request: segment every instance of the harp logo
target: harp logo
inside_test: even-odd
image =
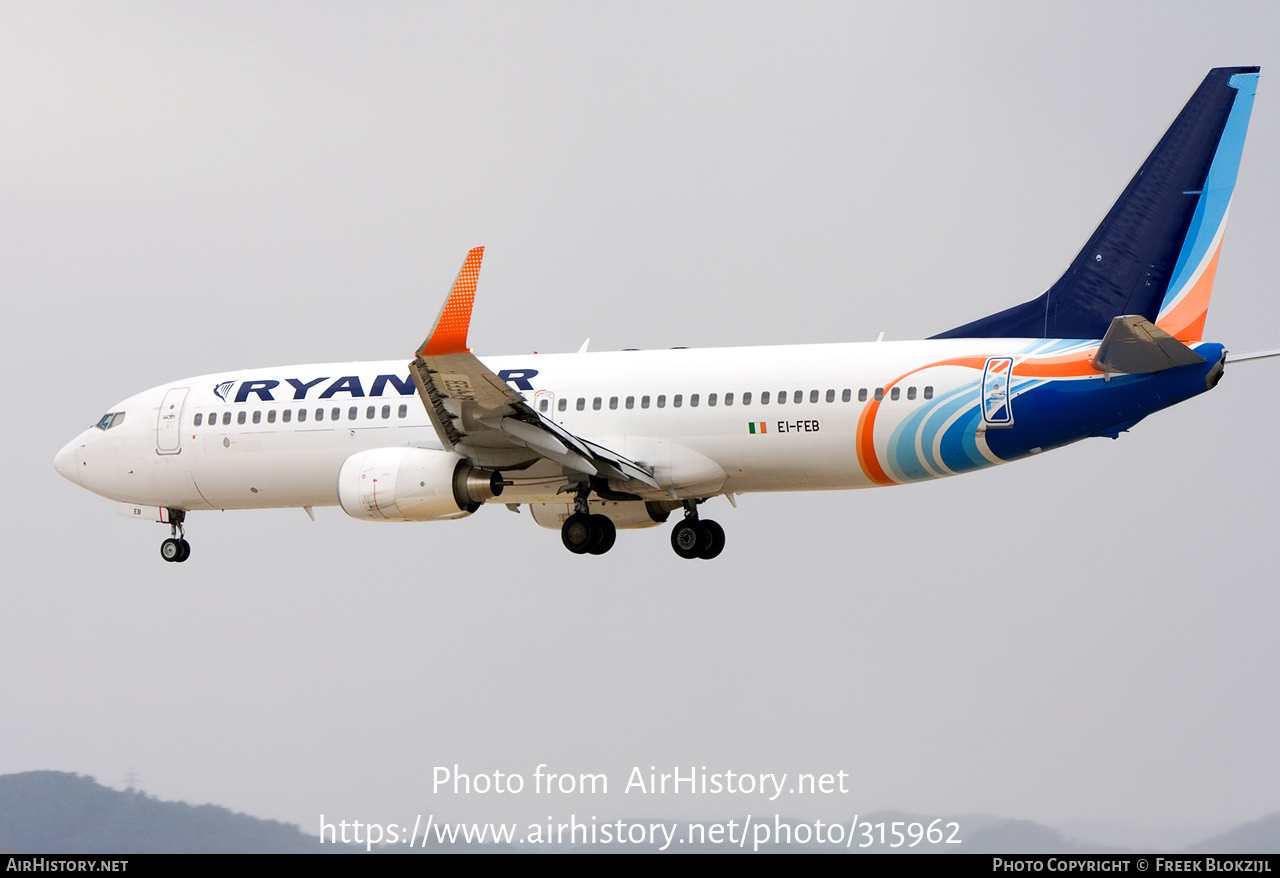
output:
[[[224,403],[227,402],[227,395],[235,384],[235,380],[222,382],[215,386],[214,392]]]

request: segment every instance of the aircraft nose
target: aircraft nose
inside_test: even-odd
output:
[[[54,465],[57,472],[65,478],[78,485],[80,484],[79,473],[77,462],[77,441],[73,440],[65,445],[55,456]]]

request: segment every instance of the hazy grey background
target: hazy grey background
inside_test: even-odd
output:
[[[1210,66],[1264,65],[1206,334],[1238,351],[1279,346],[1280,8],[1266,3],[707,4],[81,4],[0,2],[0,277],[5,385],[4,633],[0,643],[0,773],[46,768],[82,772],[121,786],[130,767],[153,795],[219,804],[316,829],[318,817],[409,822],[418,811],[461,820],[766,814],[833,820],[886,807],[933,813],[981,811],[1072,826],[1085,818],[1204,831],[1280,809],[1275,500],[1276,364],[1237,365],[1215,392],[1152,418],[1132,433],[956,480],[872,492],[754,496],[707,505],[729,534],[716,563],[685,563],[669,550],[667,528],[623,534],[607,557],[571,557],[555,534],[496,506],[458,523],[371,526],[332,510],[193,514],[191,562],[164,565],[156,549],[166,529],[117,518],[112,504],[64,482],[51,468],[56,450],[125,395],[189,375],[295,362],[410,357],[470,245],[488,245],[470,341],[479,353],[657,347],[919,338],[1035,296],[1057,277]],[[572,798],[431,796],[432,766],[531,774],[540,761],[561,772],[605,771],[619,791],[632,765],[763,772],[849,771],[853,794],[766,802],[752,797]]]

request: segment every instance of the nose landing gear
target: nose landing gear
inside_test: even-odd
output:
[[[185,510],[169,510],[169,521],[171,525],[171,537],[162,542],[160,552],[162,559],[167,562],[185,562],[190,554],[190,546],[185,537],[185,531],[183,525],[185,517]]]

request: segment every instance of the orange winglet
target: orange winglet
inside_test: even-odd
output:
[[[431,333],[416,355],[423,356],[454,354],[467,352],[467,338],[484,246],[479,246],[470,250],[462,267],[455,280],[452,290],[439,315]]]

